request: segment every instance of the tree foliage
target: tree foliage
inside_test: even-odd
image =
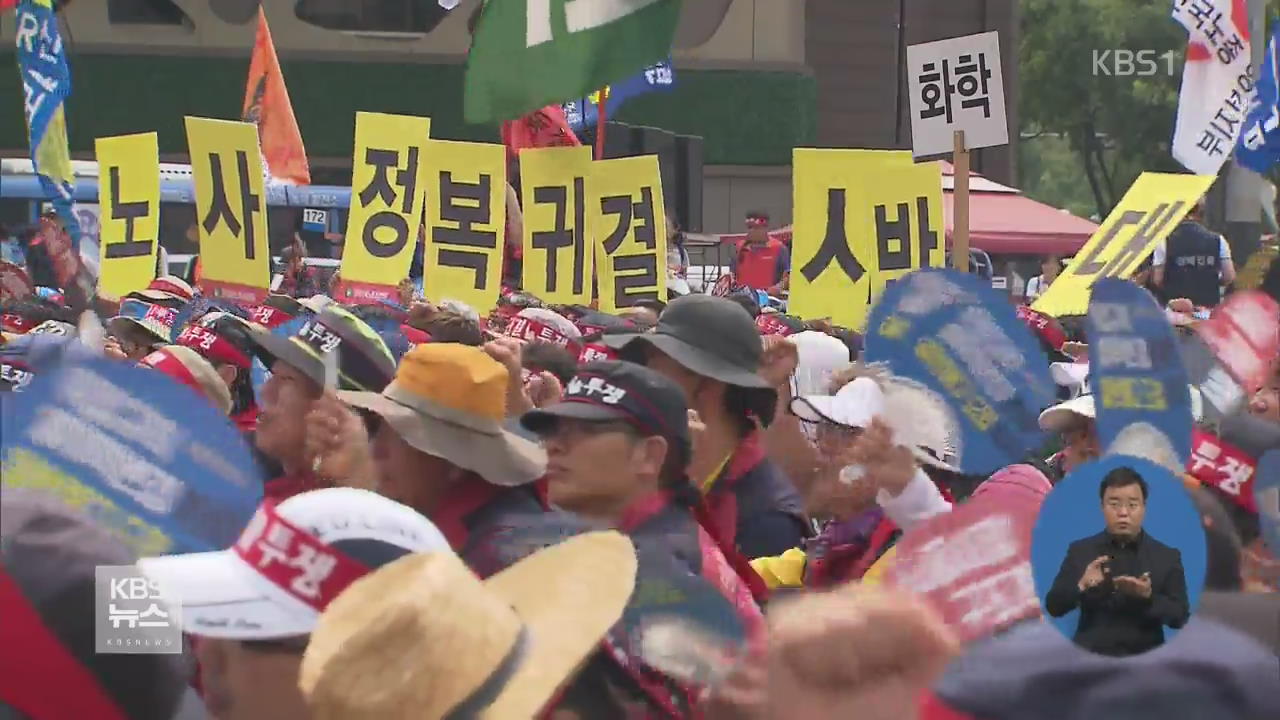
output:
[[[1171,0],[1022,0],[1022,27],[1020,47],[1020,114],[1024,137],[1050,135],[1065,141],[1074,159],[1076,177],[1083,177],[1099,217],[1105,217],[1135,178],[1144,170],[1173,171],[1180,169],[1170,152],[1187,33],[1170,16]],[[1155,75],[1116,75],[1114,61],[1107,62],[1107,73],[1094,66],[1095,55],[1110,52],[1113,59],[1116,51],[1143,52],[1157,61]],[[1061,161],[1060,151],[1038,158],[1038,148],[1032,145],[1023,156],[1035,158],[1041,175],[1028,178],[1034,186],[1028,192],[1056,205],[1078,205],[1078,197],[1047,197],[1062,191],[1045,182],[1047,173]]]

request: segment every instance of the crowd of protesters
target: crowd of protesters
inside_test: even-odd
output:
[[[862,360],[858,333],[761,308],[755,293],[693,294],[608,315],[590,307],[552,306],[510,287],[487,316],[457,302],[427,303],[405,288],[404,302],[347,307],[327,296],[327,283],[307,273],[295,245],[267,301],[253,308],[207,300],[187,280],[165,274],[115,304],[101,353],[188,386],[241,431],[259,461],[263,505],[236,547],[223,552],[141,558],[138,567],[176,592],[193,657],[94,655],[90,616],[93,566],[134,561],[111,534],[38,492],[4,489],[0,564],[0,625],[9,626],[0,681],[0,717],[35,718],[766,718],[1280,718],[1280,564],[1262,543],[1258,517],[1241,499],[1185,474],[1209,538],[1208,585],[1198,613],[1168,647],[1125,662],[1086,653],[1036,618],[964,646],[928,604],[879,580],[902,534],[1006,482],[1044,494],[1072,469],[1100,455],[1081,335],[1024,306],[1018,313],[1041,341],[1062,401],[1039,416],[1054,444],[987,478],[958,470],[943,408],[916,384]],[[49,364],[94,351],[75,342],[80,322],[55,286],[3,302],[0,389],[25,392]],[[334,560],[343,580],[304,605],[277,587],[281,578],[240,559],[275,526]],[[1202,428],[1256,456],[1280,443],[1280,374],[1250,400],[1245,415]],[[758,215],[736,265],[747,287],[783,293],[790,260]],[[648,602],[674,592],[695,610],[664,644],[641,632]],[[698,673],[659,657],[684,652],[703,660]],[[1053,257],[1036,287],[1051,283],[1059,262]],[[307,320],[293,335],[272,331],[300,318]]]

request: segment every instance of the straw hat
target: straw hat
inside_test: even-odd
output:
[[[583,534],[536,553],[482,582],[452,552],[408,555],[355,582],[326,609],[312,635],[302,662],[299,683],[315,720],[432,720],[448,717],[506,720],[533,717],[574,674],[621,615],[634,589],[637,557],[629,538],[613,531]]]

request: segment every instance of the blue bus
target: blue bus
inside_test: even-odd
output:
[[[270,244],[274,255],[290,243],[295,232],[301,236],[311,258],[339,258],[351,192],[348,186],[289,186],[272,184],[266,187]],[[190,164],[160,163],[160,243],[170,256],[171,264],[198,252],[193,183]],[[0,159],[0,222],[10,235],[35,223],[48,204],[29,158]],[[75,200],[82,229],[96,237],[98,224],[98,166],[96,161],[72,161],[76,179]]]

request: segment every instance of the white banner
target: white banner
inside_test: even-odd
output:
[[[1246,0],[1174,0],[1171,16],[1188,30],[1188,45],[1171,154],[1185,167],[1199,175],[1216,175],[1225,160],[1232,155],[1255,92],[1252,70],[1247,5]]]

